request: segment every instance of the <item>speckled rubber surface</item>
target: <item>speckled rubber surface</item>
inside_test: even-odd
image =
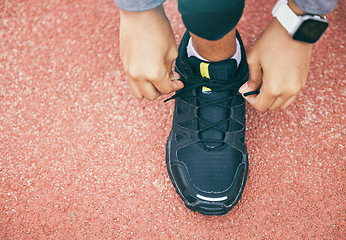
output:
[[[310,71],[306,86],[288,110],[260,113],[247,105],[247,141],[250,166],[247,184],[240,201],[230,212],[222,216],[204,216],[186,208],[169,180],[165,162],[165,144],[170,131],[174,102],[163,103],[165,96],[153,102],[136,100],[130,93],[119,58],[119,14],[113,0],[58,1],[14,0],[0,2],[0,239],[298,239],[342,239],[345,235],[345,94],[345,2],[340,0],[336,11],[329,16],[330,27],[313,49]],[[248,52],[263,28],[271,20],[270,12],[276,1],[247,0],[244,15],[238,27]],[[176,1],[169,0],[165,6],[178,43],[185,30],[178,13]]]

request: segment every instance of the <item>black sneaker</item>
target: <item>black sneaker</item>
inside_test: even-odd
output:
[[[248,171],[248,160],[245,142],[245,100],[237,90],[248,80],[249,70],[243,44],[238,33],[237,38],[241,46],[242,59],[237,70],[237,62],[233,59],[217,62],[204,62],[194,57],[187,57],[186,47],[191,36],[186,31],[179,47],[179,55],[176,61],[176,71],[180,74],[184,87],[168,100],[175,99],[175,105],[172,128],[166,146],[166,160],[169,176],[176,190],[188,208],[206,215],[219,215],[226,214],[239,201],[246,182]]]

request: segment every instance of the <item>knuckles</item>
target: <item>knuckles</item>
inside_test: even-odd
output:
[[[264,112],[267,111],[267,108],[263,106],[254,106],[255,109],[260,112]]]
[[[150,94],[144,98],[148,99],[146,100],[153,101],[159,97],[159,95]]]
[[[125,69],[125,72],[126,76],[132,79],[136,82],[143,81],[148,81],[154,83],[156,83],[160,81],[161,78],[162,80],[162,73],[159,71],[146,70],[135,68],[127,68],[129,69]]]
[[[296,95],[304,88],[305,84],[306,83],[297,82],[296,83],[290,84],[288,84],[284,86],[269,87],[267,90],[268,95],[272,96],[273,97],[278,97],[282,96],[287,97]]]

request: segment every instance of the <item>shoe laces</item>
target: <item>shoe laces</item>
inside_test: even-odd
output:
[[[223,97],[216,100],[210,100],[202,97],[197,94],[195,95],[197,102],[197,114],[196,118],[198,122],[204,123],[205,127],[198,129],[197,128],[199,141],[206,143],[218,143],[222,144],[224,141],[224,139],[220,140],[220,139],[201,138],[200,133],[207,130],[212,128],[218,130],[224,134],[228,131],[218,126],[223,123],[228,122],[232,119],[231,114],[228,114],[228,117],[214,123],[209,122],[200,117],[199,110],[200,109],[208,106],[215,105],[226,108],[230,113],[232,106],[232,101],[229,105],[224,103],[234,98],[240,86],[246,82],[248,77],[248,74],[241,79],[236,78],[225,80],[204,78],[200,77],[192,77],[188,76],[181,79],[186,87],[176,92],[173,96],[169,98],[164,101],[165,102],[175,99],[193,90],[202,87],[206,87],[212,89],[213,92],[232,90],[234,91],[230,92],[229,96]],[[201,124],[197,124],[198,126]],[[187,71],[187,69],[184,70]]]

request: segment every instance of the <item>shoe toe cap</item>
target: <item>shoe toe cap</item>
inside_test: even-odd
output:
[[[192,210],[197,211],[203,214],[208,215],[221,215],[226,213],[233,208],[232,207],[236,205],[239,200],[245,185],[246,177],[247,173],[247,169],[245,164],[240,164],[238,167],[232,182],[229,183],[229,187],[226,191],[220,192],[210,192],[202,191],[192,184],[187,171],[186,167],[182,164],[177,163],[170,166],[173,177],[173,181],[176,185],[178,194],[181,196],[186,206]]]

